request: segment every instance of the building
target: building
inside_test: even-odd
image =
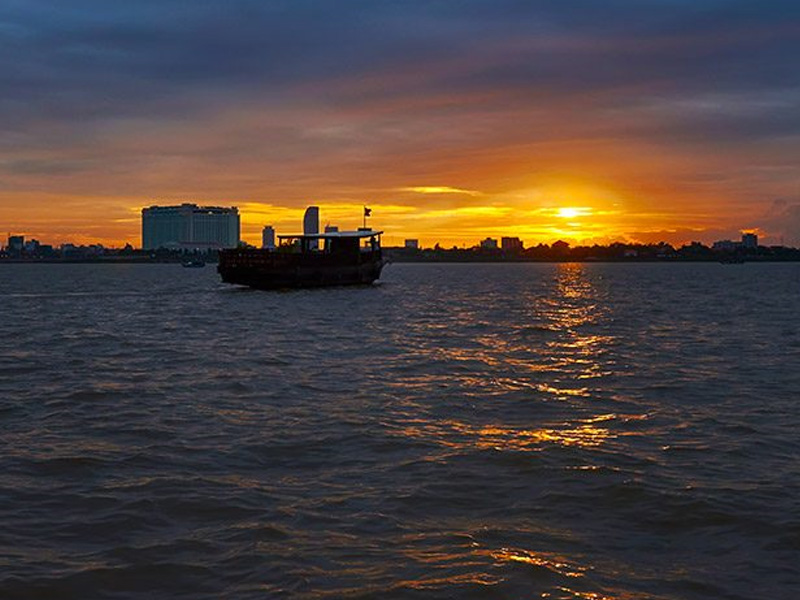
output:
[[[268,225],[263,227],[262,234],[262,249],[273,249],[276,247],[275,240],[275,230],[272,226]]]
[[[404,243],[404,247],[407,249],[412,250],[418,250],[419,248],[419,240],[417,239],[406,239]]]
[[[480,242],[480,248],[484,250],[498,250],[498,240],[488,237]]]
[[[733,252],[737,250],[741,245],[741,243],[730,240],[719,240],[712,243],[712,250],[716,252]]]
[[[743,233],[741,241],[741,246],[746,250],[758,250],[758,238],[757,234],[753,233]]]
[[[325,234],[326,233],[335,233],[339,231],[339,230],[338,226],[330,225],[326,225],[324,229]]]
[[[508,252],[521,252],[523,249],[523,242],[517,237],[501,237],[501,247],[503,251]]]
[[[25,245],[25,241],[24,236],[15,236],[9,235],[8,240],[7,250],[9,254],[13,256],[21,254],[23,250]]]
[[[563,258],[568,256],[570,252],[570,244],[562,240],[558,240],[551,245],[551,252],[554,256]]]
[[[195,204],[185,203],[179,206],[152,206],[142,210],[142,246],[146,251],[161,248],[186,249],[190,250],[205,249],[234,248],[238,246],[240,239],[240,219],[237,207],[225,207],[199,206]]]
[[[318,234],[320,230],[319,223],[319,207],[315,206],[308,206],[305,212],[303,220],[303,235]],[[309,247],[312,249],[318,249],[318,240],[310,241]]]

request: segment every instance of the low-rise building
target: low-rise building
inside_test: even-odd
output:
[[[741,243],[730,240],[719,240],[712,243],[712,250],[716,252],[733,252],[737,250],[741,245]]]
[[[756,233],[747,232],[742,234],[741,246],[747,250],[756,250],[758,247],[758,237]]]
[[[506,252],[521,252],[524,248],[523,242],[517,237],[501,237],[501,249]]]

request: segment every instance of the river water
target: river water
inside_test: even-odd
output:
[[[282,292],[261,292],[221,285],[213,268],[183,269],[177,265],[0,265],[0,599],[185,598],[308,598],[791,599],[800,589],[800,264],[530,264],[390,265],[375,286]]]

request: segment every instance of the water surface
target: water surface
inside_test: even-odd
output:
[[[0,265],[0,598],[549,598],[553,599],[712,598],[794,598],[800,586],[800,407],[800,266],[793,264],[594,264],[394,265],[376,286],[287,292],[261,292],[221,285],[212,267],[194,270],[172,265]]]

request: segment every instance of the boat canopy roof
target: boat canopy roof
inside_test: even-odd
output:
[[[280,235],[276,236],[280,239],[329,239],[352,238],[366,238],[381,235],[383,231],[370,230],[364,229],[360,229],[355,231],[339,231],[322,233],[310,234]]]

